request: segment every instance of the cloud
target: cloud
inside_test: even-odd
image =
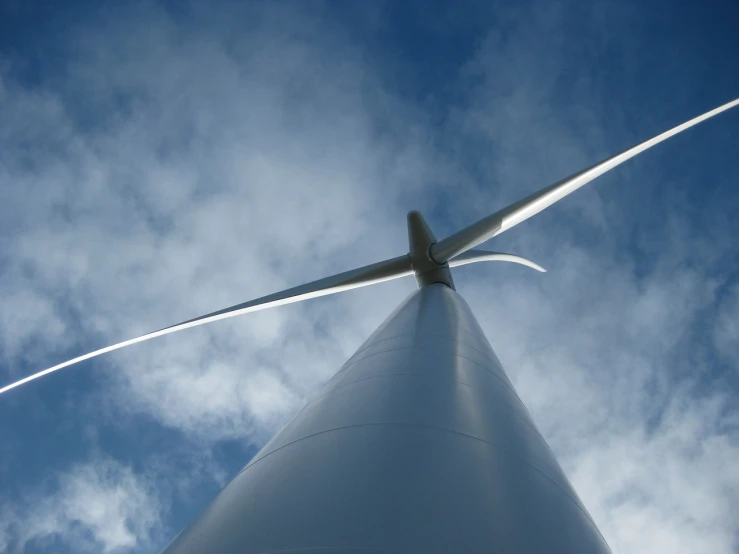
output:
[[[735,285],[727,291],[725,300],[719,308],[714,330],[714,339],[717,350],[724,356],[736,365],[739,360],[739,287]]]
[[[73,547],[76,552],[121,552],[151,546],[151,541],[161,525],[160,516],[161,507],[152,485],[133,472],[132,468],[108,457],[100,457],[89,462],[78,464],[65,473],[55,476],[53,486],[43,494],[38,491],[28,497],[22,505],[3,506],[0,546],[4,552],[20,552],[29,547],[52,549],[59,544]]]
[[[376,139],[365,103],[380,103],[394,114],[400,127],[405,117],[382,93],[360,89],[366,78],[359,56],[347,48],[331,67],[323,63],[333,39],[327,29],[308,27],[294,15],[278,24],[285,34],[283,41],[261,31],[258,20],[246,25],[254,30],[231,42],[208,30],[193,36],[156,9],[133,17],[104,22],[73,45],[68,79],[58,89],[36,96],[17,86],[7,88],[7,142],[9,147],[25,129],[35,162],[32,170],[20,163],[18,151],[7,168],[7,205],[26,214],[7,249],[9,280],[31,295],[34,290],[78,322],[80,334],[105,342],[138,333],[338,271],[403,252],[404,240],[390,237],[390,229],[402,230],[402,210],[383,213],[381,203],[396,204],[409,164],[418,164],[415,144],[407,149],[398,139]],[[164,424],[206,434],[250,436],[262,422],[279,412],[283,420],[307,388],[315,388],[317,377],[300,369],[303,360],[275,357],[276,349],[303,354],[340,348],[328,332],[317,337],[313,325],[290,325],[283,309],[133,351],[100,363],[118,365],[124,390],[129,388],[134,402],[123,402],[155,414]],[[15,339],[16,352],[31,338],[10,320],[2,336]],[[26,310],[27,329],[42,329],[48,313]],[[72,346],[65,335],[47,343],[50,353]],[[256,382],[268,386],[279,410],[268,405]],[[247,369],[235,361],[266,358],[265,363]],[[296,347],[283,345],[286,333],[297,334]],[[80,106],[78,98],[93,98],[92,106]],[[281,367],[291,367],[295,375],[280,375]],[[337,324],[351,321],[331,314]],[[56,131],[39,137],[46,127]],[[329,365],[318,377],[326,378]]]

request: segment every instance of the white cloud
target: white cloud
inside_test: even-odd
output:
[[[405,115],[381,92],[358,88],[367,79],[359,57],[350,48],[331,55],[338,64],[324,65],[333,37],[324,28],[306,29],[304,19],[278,22],[286,37],[276,42],[272,32],[240,33],[239,40],[227,45],[213,31],[192,35],[155,10],[145,10],[146,27],[138,19],[108,22],[82,39],[68,79],[62,88],[36,97],[18,86],[7,92],[7,145],[16,154],[5,168],[7,205],[27,214],[8,250],[11,267],[31,267],[33,276],[17,275],[17,288],[35,286],[60,297],[70,313],[79,316],[80,336],[99,334],[101,343],[142,332],[336,271],[399,254],[404,246],[402,211],[396,206],[409,166],[420,166],[418,145],[376,138],[366,103],[381,103],[401,128]],[[116,363],[133,400],[120,402],[153,414],[164,424],[213,437],[238,435],[253,437],[283,420],[317,384],[316,376],[300,368],[311,353],[333,351],[335,368],[340,347],[328,332],[317,337],[313,325],[287,325],[289,310],[266,313],[134,350],[100,363]],[[14,163],[23,154],[14,142],[23,130],[48,128],[65,130],[27,139],[34,156],[34,169]],[[25,326],[30,330],[43,328],[46,314],[39,313]],[[94,117],[78,104],[80,98],[93,98]],[[350,319],[331,313],[332,325],[353,326]],[[24,331],[8,321],[4,337],[18,336]],[[123,111],[110,110],[122,96],[131,99]],[[53,109],[32,109],[34,98]],[[297,349],[301,358],[275,355],[276,350],[288,355]],[[60,346],[49,341],[51,353]],[[327,367],[317,377],[328,378]],[[258,382],[272,390],[267,395]],[[389,213],[381,205],[395,206]]]
[[[726,357],[729,362],[733,364],[734,368],[739,370],[739,286],[735,285],[726,292],[726,298],[720,307],[716,321],[714,331],[714,339],[716,347],[721,354]]]
[[[63,341],[66,325],[47,294],[29,287],[22,287],[18,282],[16,287],[4,287],[0,293],[0,301],[4,309],[0,312],[1,326],[6,330],[0,337],[2,348],[0,352],[7,361],[24,358],[30,362],[37,364],[41,361],[38,356],[34,356],[34,350],[27,347],[32,340],[42,340],[48,344],[58,344]],[[42,332],[40,322],[44,322]],[[10,375],[17,377],[17,373]]]
[[[147,547],[161,525],[159,501],[150,484],[129,467],[109,458],[101,457],[90,462],[77,465],[67,472],[56,477],[53,491],[42,496],[39,491],[30,494],[20,506],[3,506],[2,529],[0,533],[0,546],[7,552],[21,552],[28,544],[50,550],[60,543],[79,552],[120,552]]]

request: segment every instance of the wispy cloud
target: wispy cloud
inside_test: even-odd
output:
[[[56,545],[72,546],[76,552],[119,552],[139,548],[150,548],[152,539],[161,526],[160,515],[161,507],[152,486],[140,475],[136,475],[131,468],[105,456],[74,466],[68,472],[58,475],[49,489],[32,492],[21,505],[2,505],[2,527],[0,531],[0,546],[4,552],[21,552],[28,546],[52,551]]]
[[[735,285],[726,292],[724,301],[718,311],[714,332],[714,337],[716,348],[735,368],[739,367],[739,327],[739,286]]]

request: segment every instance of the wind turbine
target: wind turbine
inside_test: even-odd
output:
[[[73,364],[133,344],[214,321],[412,275],[419,287],[395,310],[303,409],[284,426],[219,494],[201,514],[168,545],[165,553],[299,553],[303,554],[405,552],[605,553],[611,551],[575,492],[517,394],[466,302],[455,290],[450,268],[480,261],[509,261],[545,271],[533,262],[517,256],[474,249],[478,245],[528,219],[604,173],[662,141],[739,104],[738,98],[544,188],[438,242],[419,212],[408,213],[409,253],[214,312],[79,356],[1,388],[2,393]]]

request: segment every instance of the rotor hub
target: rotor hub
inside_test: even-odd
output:
[[[409,243],[409,255],[415,278],[419,288],[438,283],[443,284],[455,290],[454,284],[448,262],[439,264],[432,259],[430,252],[431,246],[437,242],[433,233],[423,217],[418,211],[410,211],[407,216]]]

